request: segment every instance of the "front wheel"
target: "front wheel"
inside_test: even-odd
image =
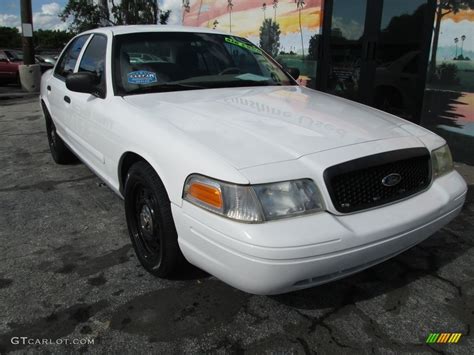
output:
[[[172,216],[170,202],[164,186],[160,179],[152,167],[144,162],[138,162],[133,165],[128,172],[124,190],[126,219],[130,238],[138,259],[144,268],[153,275],[160,277],[167,277],[176,271],[183,259],[178,243],[177,234]]]

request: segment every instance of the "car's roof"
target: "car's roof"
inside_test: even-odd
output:
[[[105,34],[110,33],[113,35],[117,35],[133,33],[152,32],[178,32],[201,33],[228,34],[224,32],[204,27],[174,26],[168,25],[128,25],[124,26],[114,26],[98,28],[84,32],[85,33],[103,33]]]

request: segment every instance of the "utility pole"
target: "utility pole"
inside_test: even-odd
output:
[[[32,7],[31,0],[21,0],[22,41],[23,53],[23,64],[19,66],[19,79],[23,89],[30,92],[38,92],[40,88],[41,76],[41,70],[39,64],[35,64],[35,57],[33,41]]]
[[[30,65],[35,63],[35,57],[33,41],[32,13],[32,9],[31,0],[21,0],[21,11],[22,33],[23,61],[25,65]]]

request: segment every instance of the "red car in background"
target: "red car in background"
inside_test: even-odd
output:
[[[23,55],[21,51],[12,50],[8,49],[0,49],[0,82],[5,83],[3,82],[14,83],[20,86],[19,73],[19,67],[22,63]],[[54,65],[36,57],[36,63],[40,65],[41,71],[43,73],[48,70],[53,68]]]

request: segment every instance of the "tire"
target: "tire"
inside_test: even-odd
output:
[[[129,169],[124,187],[125,211],[129,235],[137,257],[144,268],[150,273],[159,277],[168,277],[175,273],[182,264],[184,259],[179,248],[177,234],[171,210],[170,202],[164,185],[152,167],[144,161],[136,163]]]
[[[46,128],[48,140],[50,151],[54,161],[58,164],[62,165],[71,163],[76,161],[76,157],[74,155],[69,149],[64,142],[57,133],[56,128],[53,121],[46,108],[43,108],[46,124]]]
[[[20,76],[19,73],[17,73],[14,80],[14,85],[21,88],[22,87],[21,82]]]

